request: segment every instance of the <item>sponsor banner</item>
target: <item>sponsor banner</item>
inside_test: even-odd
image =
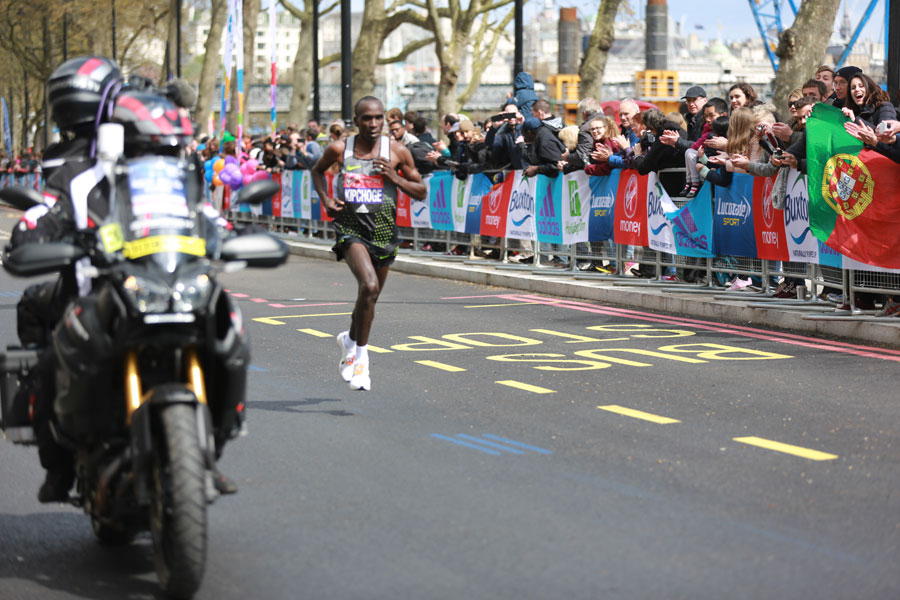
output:
[[[821,240],[815,239],[818,246],[818,263],[821,265],[841,269],[843,257],[839,252],[831,248]]]
[[[757,176],[754,181],[753,196],[754,230],[758,255],[758,258],[766,260],[781,261],[789,260],[789,254],[786,237],[784,211],[775,209],[773,203],[773,193],[775,177],[762,178]]]
[[[468,200],[467,205],[465,225],[465,233],[474,234],[480,234],[481,222],[482,202],[490,194],[492,186],[491,180],[481,172],[467,177],[465,185],[465,192]]]
[[[330,198],[334,198],[334,173],[326,172],[324,176],[325,180],[326,192]],[[320,217],[323,222],[329,222],[334,220],[328,215],[321,198],[318,198],[318,194],[316,192],[316,197],[319,201],[320,209]],[[310,178],[310,186],[312,184]]]
[[[462,180],[452,175],[451,196],[450,207],[452,219],[452,230],[459,233],[465,233],[467,210],[468,206],[467,199],[468,199],[467,188],[472,177],[468,177]]]
[[[411,226],[417,228],[422,228],[429,229],[432,227],[431,223],[430,210],[431,184],[434,174],[423,177],[426,187],[427,193],[424,200],[411,199]]]
[[[286,171],[282,173],[281,184],[281,193],[282,199],[281,216],[285,218],[295,218],[294,205],[294,188],[295,180],[299,182],[298,171]]]
[[[558,176],[553,178],[538,174],[535,184],[535,199],[537,208],[536,225],[537,239],[541,242],[563,244],[562,225],[562,190],[563,178]]]
[[[399,227],[412,227],[411,214],[411,199],[407,194],[398,188],[397,193],[397,201],[396,224]]]
[[[536,239],[536,229],[535,225],[536,217],[535,203],[536,177],[524,177],[521,171],[514,171],[509,177],[513,182],[508,208],[506,237],[512,239],[519,239],[532,240]]]
[[[819,261],[820,253],[820,245],[811,230],[808,210],[809,200],[807,185],[807,177],[796,170],[791,169],[788,174],[784,214],[785,229],[789,260],[794,262],[815,263]]]
[[[703,258],[715,256],[716,249],[714,243],[711,189],[711,184],[704,182],[697,195],[680,209],[665,215],[671,221],[673,234],[677,255]]]
[[[616,226],[614,233],[614,241],[619,244],[642,246],[646,247],[649,243],[647,229],[647,176],[641,176],[632,171],[626,171],[621,174],[616,193],[615,209],[614,210]]]
[[[514,182],[514,177],[508,176],[503,182],[493,185],[490,191],[482,200],[481,221],[480,235],[484,236],[506,237],[508,207]]]
[[[616,220],[614,209],[618,185],[622,171],[616,168],[609,176],[589,176],[590,196],[590,203],[588,217],[588,240],[598,242],[608,240],[613,238]]]
[[[860,262],[842,254],[842,260],[841,267],[844,269],[850,269],[864,271],[870,271],[886,273],[900,273],[900,269],[895,269],[885,268]],[[886,286],[890,284],[885,283]]]
[[[670,254],[675,253],[676,249],[672,224],[665,214],[678,211],[676,206],[660,183],[657,173],[653,172],[648,175],[647,186],[647,224],[649,248]]]
[[[312,206],[312,196],[314,192],[314,187],[312,184],[312,178],[310,172],[306,171],[297,171],[300,173],[298,190],[297,188],[295,195],[297,204],[295,210],[299,210],[299,214],[300,218],[312,218],[313,207]]]
[[[749,257],[756,258],[756,243],[753,225],[752,204],[754,176],[735,172],[732,183],[729,187],[715,186],[714,235],[718,252],[722,255]]]
[[[273,195],[271,202],[271,215],[274,217],[282,217],[282,199],[283,197],[281,189],[282,179],[282,174],[277,172],[270,173],[270,179],[279,186],[279,190]]]
[[[455,204],[452,191],[455,178],[449,171],[437,171],[430,177],[428,188],[428,202],[430,211],[431,229],[445,231],[454,229],[453,222],[453,216],[450,205]]]
[[[562,243],[569,244],[588,241],[588,228],[589,214],[591,210],[591,198],[590,177],[583,171],[576,171],[562,176]]]

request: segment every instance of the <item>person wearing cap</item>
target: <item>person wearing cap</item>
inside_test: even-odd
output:
[[[703,107],[707,101],[707,94],[703,87],[699,86],[691,86],[682,97],[686,102],[690,118],[687,128],[688,139],[692,142],[697,140],[701,136],[703,127],[705,121],[703,117]]]
[[[844,108],[847,104],[847,95],[850,80],[856,75],[862,72],[861,68],[854,66],[844,66],[835,72],[833,83],[835,99],[831,104],[837,108]]]

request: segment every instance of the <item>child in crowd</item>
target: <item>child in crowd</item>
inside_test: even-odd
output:
[[[692,198],[696,196],[702,184],[697,166],[698,152],[713,134],[712,124],[719,117],[727,117],[727,104],[720,98],[713,98],[705,104],[702,111],[704,123],[700,137],[685,152],[686,184],[680,195],[683,197]]]

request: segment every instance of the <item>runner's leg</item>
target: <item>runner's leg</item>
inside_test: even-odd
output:
[[[386,280],[389,268],[387,266],[376,269],[373,264],[370,254],[364,245],[360,243],[353,243],[345,250],[344,257],[358,283],[358,294],[351,321],[350,336],[358,346],[364,346],[368,344],[369,334],[374,317],[375,304]]]

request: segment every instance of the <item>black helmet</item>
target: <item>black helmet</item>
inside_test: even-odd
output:
[[[168,153],[180,150],[191,141],[194,131],[192,123],[186,110],[178,108],[166,97],[148,91],[125,91],[116,98],[112,119],[113,123],[121,123],[124,127],[125,150],[128,156],[145,152]]]
[[[74,131],[79,128],[94,123],[100,111],[100,106],[113,92],[112,88],[122,83],[122,75],[115,61],[101,56],[85,56],[68,60],[58,67],[50,76],[47,89],[52,118],[59,128],[66,131]]]

